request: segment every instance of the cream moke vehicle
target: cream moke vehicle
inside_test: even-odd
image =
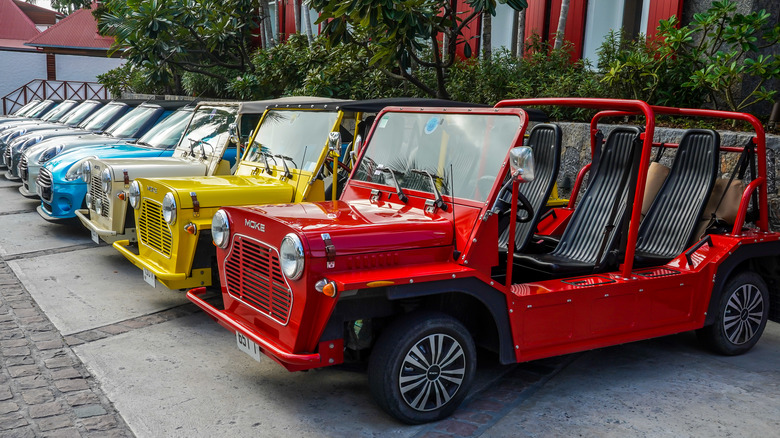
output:
[[[385,107],[399,105],[421,107],[463,105],[456,102],[428,99],[395,98],[359,101],[324,101],[317,103],[279,105],[268,108],[249,142],[235,175],[227,176],[137,179],[128,190],[131,204],[135,208],[136,226],[138,238],[137,246],[132,246],[129,240],[117,241],[112,245],[143,271],[143,277],[151,286],[159,282],[171,289],[178,289],[217,284],[215,250],[211,240],[211,223],[213,215],[220,207],[276,203],[296,203],[306,201],[335,200],[350,171],[353,154],[370,127],[375,115]]]
[[[80,169],[81,177],[88,185],[85,201],[86,208],[76,210],[76,215],[91,233],[93,241],[99,243],[100,239],[112,244],[117,239],[136,241],[133,215],[128,213],[128,191],[131,181],[139,177],[200,175],[229,175],[239,155],[242,139],[246,140],[270,101],[250,102],[202,102],[198,104],[171,157],[116,158],[112,159],[86,158],[73,166]]]

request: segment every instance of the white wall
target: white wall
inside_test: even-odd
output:
[[[57,54],[55,63],[56,65],[56,79],[66,81],[96,81],[96,76],[124,64],[125,60],[115,58],[93,57]],[[45,78],[45,69],[42,77]]]
[[[34,79],[46,79],[46,59],[45,54],[30,52],[17,52],[0,50],[0,97],[3,97],[12,91]],[[0,105],[0,113],[2,108]]]

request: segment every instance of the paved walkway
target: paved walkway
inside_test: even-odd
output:
[[[60,334],[30,296],[4,261],[0,261],[0,362],[2,366],[0,372],[0,437],[127,437],[132,435],[124,421],[114,408]]]

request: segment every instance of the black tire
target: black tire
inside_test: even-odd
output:
[[[445,418],[454,412],[466,396],[474,379],[476,367],[476,348],[470,333],[458,320],[440,312],[420,311],[400,317],[384,330],[376,344],[369,360],[368,377],[371,392],[379,406],[393,417],[407,424],[420,424]],[[406,387],[402,389],[402,380],[406,380]],[[444,356],[435,357],[441,352],[445,352]]]
[[[769,298],[768,289],[763,279],[757,274],[751,271],[743,271],[734,276],[728,281],[719,298],[716,317],[714,323],[697,331],[697,335],[702,342],[714,351],[724,355],[737,355],[745,353],[755,345],[761,336],[767,323],[769,310]]]

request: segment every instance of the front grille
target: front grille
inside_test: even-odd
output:
[[[287,285],[281,269],[278,254],[276,250],[260,242],[238,235],[234,241],[229,255],[225,261],[225,269],[227,288],[229,294],[249,305],[282,325],[287,325],[292,305],[292,292]]]
[[[28,160],[26,154],[22,154],[18,167],[19,172],[19,176],[21,177],[23,181],[26,181],[28,176]]]
[[[52,175],[50,170],[46,167],[42,167],[39,172],[36,182],[39,188],[38,192],[42,199],[50,203],[52,202]]]
[[[156,202],[148,199],[143,199],[139,212],[139,216],[137,233],[142,243],[160,253],[164,256],[170,258],[172,245],[172,234],[168,225],[164,220],[162,212],[162,205]]]
[[[101,217],[108,217],[109,215],[110,208],[108,196],[103,192],[101,178],[99,174],[96,175],[92,175],[91,182],[89,186],[89,191],[92,201],[92,209],[94,210],[97,204],[97,200],[100,199],[102,206]]]
[[[10,145],[8,146],[7,146],[4,154],[4,158],[6,166],[10,169],[12,165],[12,153]]]

